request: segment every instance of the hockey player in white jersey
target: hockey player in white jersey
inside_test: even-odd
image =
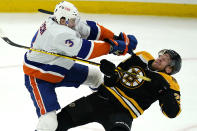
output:
[[[88,21],[82,22],[79,17],[77,8],[72,4],[68,2],[64,1],[57,5],[54,11],[54,15],[51,16],[44,22],[36,33],[32,40],[31,47],[33,48],[61,54],[73,57],[78,57],[84,59],[90,59],[94,58],[111,53],[118,55],[124,55],[131,52],[131,50],[136,49],[137,41],[133,35],[125,35],[125,33],[120,33],[120,36],[115,38],[113,32],[100,25],[93,21]],[[54,131],[57,127],[57,121],[56,110],[60,109],[60,105],[59,105],[55,91],[55,88],[60,86],[69,87],[78,87],[82,84],[88,85],[92,88],[99,86],[102,81],[101,74],[98,70],[94,70],[84,65],[78,64],[71,60],[63,58],[40,53],[38,52],[29,51],[25,53],[23,69],[25,74],[25,85],[29,92],[34,103],[39,120],[38,124],[36,128],[37,131]],[[106,42],[103,40],[107,38]]]

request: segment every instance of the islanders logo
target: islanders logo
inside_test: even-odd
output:
[[[71,47],[74,45],[74,42],[70,40],[66,40],[65,43],[66,46]]]
[[[133,67],[131,68],[127,71],[121,73],[122,81],[121,79],[121,84],[126,87],[130,89],[135,89],[141,86],[144,82],[144,80],[138,77],[137,76],[137,75],[144,76],[145,76],[145,74],[142,68],[135,66],[137,67]]]

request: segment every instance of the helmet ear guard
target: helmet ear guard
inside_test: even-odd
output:
[[[182,60],[180,56],[176,51],[168,49],[164,49],[160,51],[159,51],[158,55],[169,54],[169,55],[171,59],[171,61],[169,65],[170,66],[172,67],[172,72],[169,74],[172,75],[178,73],[180,71],[182,64]]]
[[[71,19],[79,19],[78,15],[78,11],[76,7],[71,3],[64,1],[56,5],[54,12],[54,15],[56,20],[60,25],[60,20],[61,18],[65,18],[66,22],[68,22],[70,18]]]

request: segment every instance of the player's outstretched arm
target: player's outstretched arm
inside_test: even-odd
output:
[[[180,92],[178,91],[174,91],[176,90],[171,89],[170,84],[166,83],[168,84],[163,85],[163,89],[159,90],[160,97],[159,98],[159,103],[161,107],[163,114],[170,118],[174,118],[181,112],[180,101]]]
[[[115,40],[111,39],[107,41],[91,41],[84,39],[82,41],[82,46],[77,56],[78,57],[84,59],[91,59],[112,53],[116,55],[123,55],[123,53],[126,49],[126,43],[123,41],[119,40]]]

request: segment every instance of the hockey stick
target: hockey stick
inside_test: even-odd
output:
[[[50,52],[43,50],[36,49],[29,47],[17,44],[12,41],[2,33],[1,29],[0,32],[0,37],[7,43],[12,46],[21,48],[33,51],[38,52],[45,54],[51,55],[59,57],[61,57],[75,61],[76,61],[89,64],[96,66],[100,66],[100,63],[98,63],[82,59],[74,57],[67,56],[62,54],[51,52]],[[121,71],[124,73],[134,75],[137,77],[142,79],[146,81],[151,81],[151,79],[147,77],[135,74],[135,73]],[[120,71],[119,69],[118,71]]]
[[[53,12],[42,9],[38,9],[39,12],[52,15],[55,14]]]
[[[21,45],[15,43],[10,40],[9,38],[5,37],[1,37],[4,41],[13,46],[29,50],[42,53],[55,56],[60,57],[61,57],[75,61],[77,61],[93,65],[98,66],[100,66],[100,64],[98,63],[86,60],[74,57],[67,56],[62,54],[51,52],[50,52],[43,50],[36,49]]]
[[[7,43],[12,46],[21,48],[33,51],[42,53],[55,56],[60,57],[61,57],[72,60],[81,62],[86,63],[97,66],[100,66],[100,64],[98,63],[86,60],[74,57],[67,56],[62,54],[51,52],[50,52],[43,50],[36,49],[29,47],[17,44],[12,41],[7,37],[5,36],[1,30],[0,31],[0,37]]]

